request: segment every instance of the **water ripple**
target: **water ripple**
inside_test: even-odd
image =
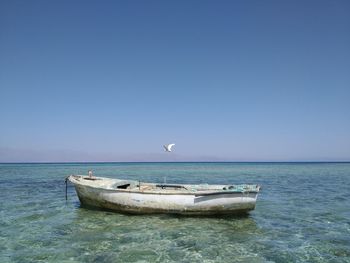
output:
[[[345,163],[333,164],[286,164],[221,163],[149,164],[140,163],[112,164],[0,164],[0,219],[0,262],[253,262],[350,262],[350,203],[350,164]],[[69,185],[68,192],[69,200],[65,200],[65,191],[64,178],[70,174],[85,173],[91,168],[96,175],[161,182],[166,175],[168,182],[179,183],[251,183],[264,185],[255,210],[247,217],[186,217],[166,215],[132,216],[105,211],[88,209],[80,206],[73,187]]]

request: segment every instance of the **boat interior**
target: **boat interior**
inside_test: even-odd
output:
[[[185,184],[148,183],[132,180],[125,180],[106,178],[101,177],[79,176],[73,176],[76,180],[88,185],[100,188],[111,189],[117,189],[129,191],[160,191],[165,192],[169,191],[184,192],[212,191],[242,192],[252,192],[250,191],[258,192],[261,186],[255,185],[219,185],[199,184],[200,185]]]

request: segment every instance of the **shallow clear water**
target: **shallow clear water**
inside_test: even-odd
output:
[[[350,262],[350,163],[170,163],[124,163],[114,164],[0,164],[0,262]],[[258,200],[256,209],[245,217],[186,217],[165,215],[133,216],[103,211],[91,210],[81,207],[72,185],[68,189],[68,199],[66,203],[64,177],[70,174],[86,174],[89,169],[93,170],[95,175],[158,182],[163,182],[165,175],[168,183],[210,183],[214,184],[243,183],[261,184],[263,188]]]

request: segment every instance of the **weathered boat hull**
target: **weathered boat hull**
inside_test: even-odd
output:
[[[78,183],[74,180],[70,180],[74,185],[81,204],[120,212],[137,214],[158,213],[166,213],[188,215],[207,215],[230,214],[239,214],[246,213],[254,209],[258,193],[256,192],[246,192],[248,193],[237,192],[197,193],[181,194],[169,193],[136,192],[121,190],[97,188]]]

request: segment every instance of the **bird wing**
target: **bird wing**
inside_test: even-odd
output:
[[[169,144],[168,147],[169,150],[171,150],[171,148],[176,144]]]

